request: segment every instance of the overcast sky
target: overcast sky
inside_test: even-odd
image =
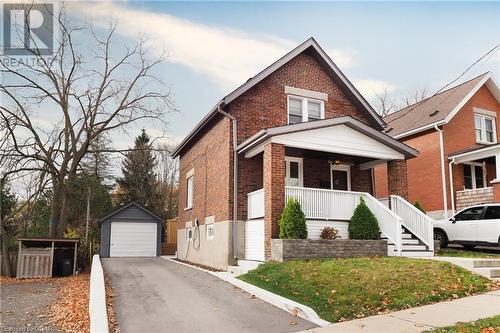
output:
[[[106,26],[110,16],[117,21],[119,34],[126,40],[132,41],[140,34],[148,36],[152,51],[168,50],[169,56],[168,62],[158,68],[160,76],[171,88],[179,113],[168,117],[169,125],[165,128],[148,123],[148,130],[155,136],[165,131],[175,141],[180,140],[222,97],[309,37],[314,37],[369,101],[373,101],[373,97],[385,89],[395,96],[400,96],[424,87],[433,92],[454,78],[500,41],[500,2],[427,2],[419,3],[397,2],[276,2],[272,3],[262,2],[119,2],[73,4],[69,10],[75,15],[92,19],[97,25]],[[497,52],[477,66],[463,78],[466,79],[490,70],[498,81],[500,73],[500,54]],[[131,145],[133,140],[121,140],[120,145]]]

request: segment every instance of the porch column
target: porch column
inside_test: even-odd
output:
[[[388,169],[388,189],[389,195],[399,195],[408,201],[408,190],[407,167],[407,160],[392,160],[387,163]]]
[[[491,184],[493,188],[493,202],[498,203],[500,203],[500,153],[495,154],[495,169],[496,173],[495,178],[491,183]]]
[[[264,186],[265,234],[265,259],[268,260],[271,258],[271,239],[279,237],[279,228],[278,221],[285,204],[285,146],[281,144],[269,143],[264,148],[263,164],[264,180]]]

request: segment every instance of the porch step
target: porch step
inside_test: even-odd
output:
[[[427,249],[428,248],[424,245],[413,245],[403,244],[402,249],[402,251],[426,251]]]
[[[478,274],[479,274],[488,278],[500,278],[500,267],[483,267],[481,268],[475,268],[472,270]]]
[[[433,257],[434,255],[433,251],[407,251],[403,250],[402,252],[402,256],[405,257]]]
[[[405,238],[403,239],[402,240],[402,244],[405,245],[409,244],[416,245],[420,243],[418,239],[410,238]]]
[[[410,233],[403,232],[402,234],[402,238],[405,239],[410,239],[414,236]]]
[[[500,259],[478,259],[473,261],[473,268],[493,267],[498,268],[500,269]]]

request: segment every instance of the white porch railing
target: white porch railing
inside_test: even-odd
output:
[[[356,207],[359,203],[362,194],[359,192],[355,192],[332,190],[311,188],[295,187],[285,186],[285,197],[287,202],[289,198],[296,198],[299,202],[305,215],[309,219],[345,220],[350,220]]]
[[[264,189],[259,189],[259,190],[252,192],[248,193],[247,196],[247,215],[248,219],[252,219],[265,217],[264,216]]]
[[[398,255],[401,255],[402,247],[402,218],[392,211],[385,205],[377,199],[368,193],[363,193],[364,195],[365,202],[377,219],[381,233],[388,239],[390,243],[394,244]]]
[[[391,210],[402,218],[402,225],[417,237],[425,244],[428,246],[430,252],[434,250],[433,226],[432,219],[403,198],[396,195],[390,195],[391,203]]]

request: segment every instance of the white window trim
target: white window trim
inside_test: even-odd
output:
[[[347,191],[351,191],[351,165],[347,164],[331,164],[330,171],[330,181],[332,191],[333,189],[333,172],[334,170],[341,171],[346,171],[347,173]]]
[[[326,93],[303,89],[289,86],[285,86],[285,94],[294,95],[308,98],[313,99],[315,99],[327,101],[328,99],[328,94]]]
[[[194,197],[194,174],[193,174],[188,177],[186,177],[186,206],[185,210],[187,210],[192,209],[193,205]],[[191,192],[189,190],[189,180],[192,179]]]
[[[206,236],[207,240],[213,240],[215,237],[215,231],[214,224],[207,224],[206,227]],[[211,236],[210,234],[209,230],[212,230]]]
[[[479,140],[476,139],[476,142],[482,144],[496,144],[497,142],[496,122],[496,118],[479,113],[475,112],[477,113],[474,113],[474,131],[476,130],[476,126],[475,122],[476,118],[477,117],[481,119],[481,129],[480,127],[481,135],[481,139]],[[486,129],[485,120],[488,119],[492,121],[493,137],[493,141],[491,142],[487,141],[486,138]],[[475,136],[475,131],[474,134]]]
[[[289,109],[290,99],[297,99],[301,100],[302,122],[307,122],[308,120],[308,103],[310,102],[319,103],[320,105],[320,119],[325,119],[324,101],[323,100],[308,98],[303,96],[293,95],[288,95],[287,98],[287,120],[289,125],[290,123],[290,116]]]
[[[484,167],[483,166],[481,163],[473,162],[462,163],[470,167],[472,182],[472,188],[470,189],[464,189],[465,191],[470,190],[474,190],[486,188],[488,187],[487,184],[487,178],[486,180],[487,174],[483,167],[483,170],[483,187],[477,187],[476,183],[475,170],[475,166]]]
[[[285,179],[285,184],[289,184],[288,183],[290,179],[290,162],[296,162],[298,163],[299,183],[299,187],[303,187],[303,158],[295,157],[285,157],[286,166]]]

